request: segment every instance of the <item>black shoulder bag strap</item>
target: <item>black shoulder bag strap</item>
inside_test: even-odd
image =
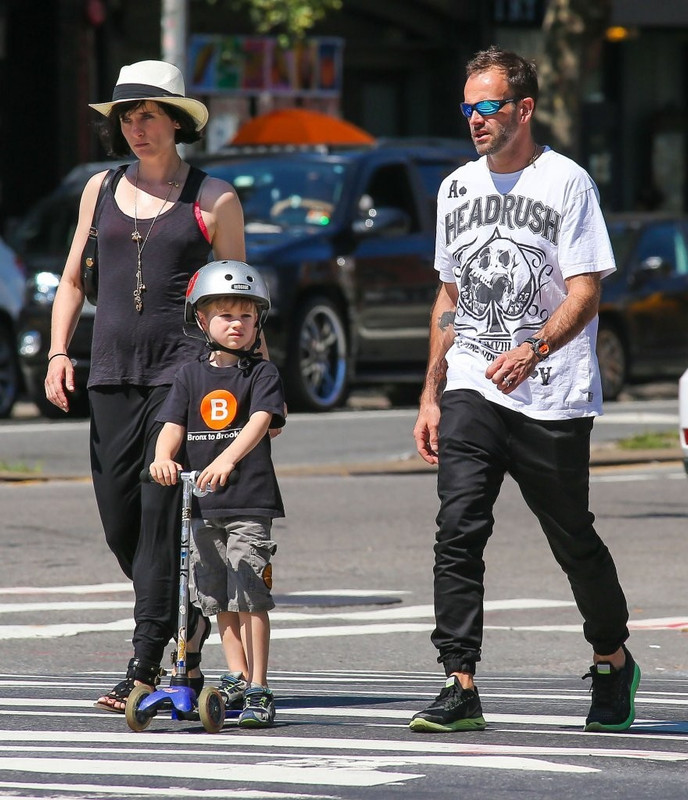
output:
[[[82,284],[87,300],[93,305],[97,305],[98,285],[98,245],[97,216],[111,181],[114,188],[128,166],[122,165],[117,168],[108,170],[101,183],[94,209],[92,221],[87,240],[81,258],[81,276]]]

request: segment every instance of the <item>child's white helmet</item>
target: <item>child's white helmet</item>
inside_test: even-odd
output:
[[[268,287],[262,277],[256,269],[243,262],[231,260],[209,262],[201,268],[192,276],[187,287],[184,312],[184,322],[193,326],[196,322],[196,309],[199,302],[213,297],[224,296],[251,299],[257,304],[259,311],[259,328],[263,325],[270,307],[270,300]]]

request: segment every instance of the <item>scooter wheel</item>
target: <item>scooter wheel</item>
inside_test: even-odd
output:
[[[225,707],[223,697],[216,687],[205,687],[201,692],[198,698],[198,710],[201,723],[207,732],[212,733],[218,733],[223,727],[225,716]]]
[[[131,730],[138,732],[142,731],[148,727],[154,715],[146,711],[143,712],[139,711],[139,706],[146,696],[152,693],[153,689],[147,685],[142,684],[135,687],[129,695],[126,703],[125,712],[126,720]]]

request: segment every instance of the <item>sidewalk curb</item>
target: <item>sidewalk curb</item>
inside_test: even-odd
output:
[[[276,466],[277,478],[308,477],[346,477],[382,474],[419,474],[436,472],[436,466],[428,464],[417,455],[389,460],[316,464],[301,464]],[[668,464],[683,465],[683,454],[680,448],[673,448],[646,450],[629,450],[607,445],[600,445],[592,447],[590,464],[591,468],[615,467]],[[91,481],[90,475],[71,475],[13,472],[0,472],[0,483],[41,483],[53,481]]]
[[[631,466],[646,463],[650,464],[657,463],[671,463],[675,462],[682,465],[684,458],[681,448],[645,449],[630,449],[600,445],[592,448],[591,453],[591,468],[598,466],[621,466],[626,465]]]
[[[436,472],[436,466],[428,464],[418,456],[394,460],[313,465],[287,465],[276,468],[277,477],[338,476],[350,476],[372,474],[419,474],[429,472]],[[590,464],[591,469],[599,467],[616,467],[661,464],[671,464],[682,465],[683,455],[680,448],[673,448],[646,450],[630,450],[602,445],[592,448]]]

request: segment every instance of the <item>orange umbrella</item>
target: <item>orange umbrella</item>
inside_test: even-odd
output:
[[[263,145],[312,144],[335,145],[371,144],[376,140],[362,129],[344,120],[319,112],[297,108],[287,108],[266,113],[250,120],[240,127],[230,144],[237,145]]]

